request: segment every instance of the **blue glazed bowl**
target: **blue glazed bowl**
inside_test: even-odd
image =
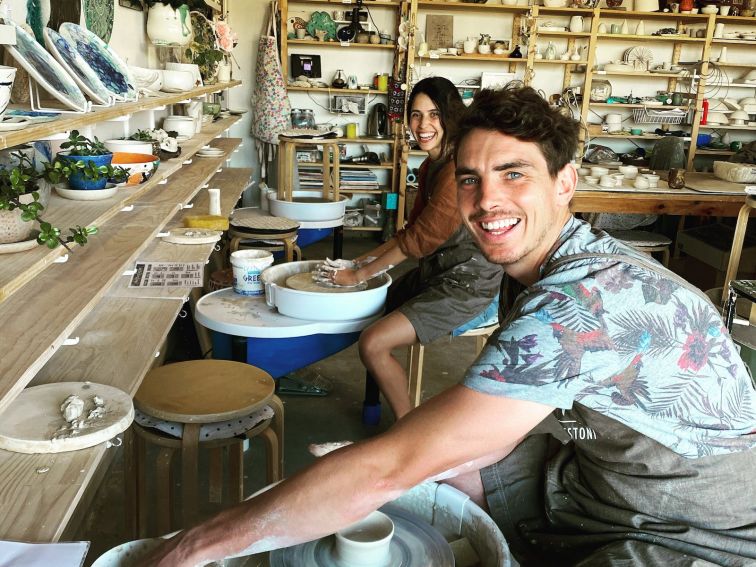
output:
[[[97,190],[104,189],[108,182],[107,175],[95,180],[88,179],[81,173],[74,173],[69,179],[69,185],[72,189],[83,190]],[[79,156],[67,154],[58,154],[58,157],[62,159],[75,162],[78,161],[91,161],[97,166],[110,165],[113,158],[113,153],[95,156]]]
[[[697,139],[697,146],[705,146],[709,144],[711,142],[712,138],[711,134],[698,134]]]

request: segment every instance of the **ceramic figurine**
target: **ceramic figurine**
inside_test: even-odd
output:
[[[523,56],[521,49],[519,45],[516,45],[514,49],[510,54],[509,57],[514,58],[522,58]]]
[[[544,59],[549,60],[555,60],[556,58],[556,48],[553,42],[549,42],[544,55]]]

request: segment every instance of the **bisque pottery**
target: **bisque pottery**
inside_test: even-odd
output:
[[[170,46],[184,46],[190,43],[192,36],[191,22],[188,7],[185,3],[175,10],[169,4],[157,3],[149,8],[147,19],[147,34],[153,45]]]
[[[569,25],[569,31],[575,33],[579,33],[583,32],[584,26],[584,21],[582,16],[577,15],[571,17]]]

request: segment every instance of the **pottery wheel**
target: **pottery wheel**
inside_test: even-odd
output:
[[[312,279],[312,272],[304,272],[293,275],[287,278],[285,282],[286,287],[295,290],[320,293],[347,293],[366,290],[368,285],[364,282],[355,286],[347,287],[330,287],[317,282]]]
[[[379,509],[391,518],[395,526],[395,532],[390,545],[391,557],[386,567],[453,567],[454,557],[450,546],[439,532],[432,526],[423,520],[399,507],[388,504]],[[287,548],[277,550],[270,552],[270,567],[346,567],[334,556],[335,539],[332,535],[320,539]]]
[[[0,449],[23,453],[56,453],[81,449],[94,446],[110,439],[127,429],[133,420],[134,412],[131,396],[116,388],[101,384],[86,382],[58,382],[24,389],[0,416]],[[87,425],[74,436],[53,439],[57,431],[66,424],[60,408],[61,404],[71,395],[77,395],[85,402],[83,418],[94,408],[93,396],[99,396],[104,402],[104,415],[97,419],[87,420]]]

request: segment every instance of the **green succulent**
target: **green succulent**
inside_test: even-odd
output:
[[[70,155],[83,156],[97,156],[113,153],[95,136],[93,141],[81,134],[76,130],[72,130],[67,141],[62,144],[60,148],[70,150]]]

